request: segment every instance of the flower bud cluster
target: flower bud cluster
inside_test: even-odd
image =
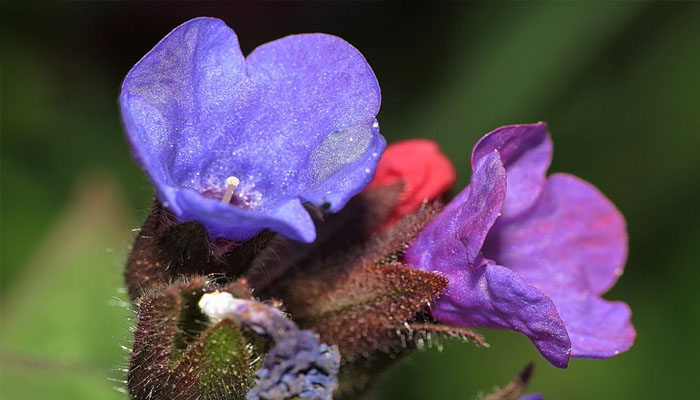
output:
[[[625,220],[613,204],[589,183],[568,174],[546,175],[552,156],[552,142],[545,123],[504,126],[485,135],[472,149],[472,182],[443,207],[455,178],[455,169],[433,141],[421,139],[386,146],[376,119],[381,99],[376,77],[360,52],[342,39],[324,34],[293,35],[258,47],[246,58],[240,50],[236,33],[216,18],[196,18],[176,28],[135,65],[124,81],[119,100],[125,129],[135,157],[153,181],[157,194],[153,209],[136,238],[125,269],[125,281],[138,315],[127,379],[130,397],[137,400],[194,399],[260,400],[356,398],[375,380],[376,374],[404,354],[448,336],[486,344],[470,327],[509,329],[526,335],[549,362],[563,369],[572,357],[607,358],[628,350],[636,337],[628,305],[601,298],[620,276],[628,253]],[[527,368],[515,381],[486,399],[514,399],[521,395],[531,371]]]

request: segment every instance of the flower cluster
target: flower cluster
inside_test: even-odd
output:
[[[455,169],[432,140],[411,140],[386,146],[375,119],[381,98],[376,78],[361,53],[340,38],[322,34],[293,35],[261,46],[244,58],[234,32],[218,19],[197,17],[173,30],[127,74],[119,102],[126,131],[136,159],[155,183],[157,198],[126,263],[126,286],[139,314],[127,382],[133,399],[231,399],[354,398],[368,388],[375,375],[399,356],[446,336],[484,343],[469,327],[510,329],[527,335],[551,364],[564,368],[571,357],[607,358],[628,350],[635,338],[628,305],[600,298],[620,276],[626,259],[627,239],[624,219],[612,203],[591,185],[566,173],[545,176],[552,156],[552,143],[545,123],[502,127],[484,136],[472,150],[472,182],[443,208],[455,178]],[[512,384],[487,399],[517,398],[524,390],[532,368],[527,368]]]

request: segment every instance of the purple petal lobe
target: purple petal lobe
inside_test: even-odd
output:
[[[608,302],[597,297],[609,289],[621,274],[627,254],[627,236],[624,218],[611,202],[594,187],[586,182],[568,174],[554,174],[548,180],[541,197],[531,209],[515,218],[499,221],[495,224],[486,240],[483,251],[485,256],[508,266],[527,282],[540,290],[552,299],[566,325],[572,344],[572,356],[599,358],[610,357],[628,349],[634,341],[635,332],[630,320],[631,314],[627,305],[619,302]]]
[[[530,207],[539,195],[545,183],[545,175],[552,158],[552,142],[545,123],[540,122],[535,124],[506,126],[497,129],[487,134],[475,145],[472,155],[472,164],[473,168],[481,157],[498,149],[505,168],[508,174],[507,180],[508,192],[502,211],[504,217],[509,217],[517,214]]]
[[[244,240],[251,237],[261,231],[261,225],[292,239],[311,243],[315,238],[315,227],[312,220],[298,199],[291,199],[287,202],[278,206],[273,212],[268,214],[254,210],[246,210],[202,197],[196,192],[188,190],[180,190],[175,195],[175,207],[181,210],[180,217],[183,221],[191,220],[208,221],[206,225],[211,237],[224,237],[233,240]]]
[[[260,140],[270,140],[269,135],[273,133],[281,145],[275,147],[292,154],[291,160],[294,164],[294,170],[299,170],[296,183],[304,200],[330,204],[330,211],[337,211],[354,195],[371,181],[376,164],[386,145],[374,116],[378,113],[381,99],[378,83],[371,69],[362,55],[348,43],[337,37],[324,34],[305,34],[289,36],[263,45],[254,50],[246,60],[251,80],[256,86],[265,88],[259,101],[260,113],[264,117],[249,131],[250,135],[266,129]],[[270,160],[262,160],[263,164]]]
[[[150,175],[161,192],[163,185],[176,187],[183,185],[196,189],[208,179],[213,179],[206,167],[215,160],[212,153],[222,154],[229,151],[234,138],[219,121],[229,118],[243,119],[243,113],[232,113],[250,106],[245,95],[252,90],[245,77],[245,59],[240,51],[236,34],[220,20],[208,18],[199,18],[187,22],[175,29],[151,50],[128,74],[123,84],[120,102],[127,133],[136,157]],[[229,177],[236,171],[228,171]]]
[[[627,254],[627,236],[624,218],[611,202],[592,185],[576,177],[566,174],[554,174],[548,180],[541,197],[531,209],[516,218],[500,220],[495,224],[484,245],[484,255],[514,270],[529,283],[546,293],[554,293],[559,288],[563,287],[589,292],[595,295],[603,293],[608,290],[622,273]]]
[[[307,241],[314,240],[315,230],[299,202],[310,201],[337,211],[369,182],[385,144],[375,118],[380,102],[379,88],[375,76],[361,54],[344,40],[329,35],[315,34],[290,36],[259,47],[246,60],[241,53],[235,33],[217,18],[198,18],[181,25],[168,35],[131,70],[123,83],[120,102],[124,124],[136,158],[154,181],[161,201],[182,220],[193,219],[201,221],[215,235],[240,241],[267,227],[293,239]],[[240,180],[230,204],[214,205],[224,197],[229,176]]]
[[[515,330],[528,336],[546,359],[556,366],[562,368],[567,366],[571,344],[566,328],[560,317],[554,304],[549,298],[533,286],[529,285],[510,269],[490,263],[477,268],[468,268],[447,273],[449,283],[446,290],[434,304],[431,310],[432,315],[443,323],[471,327],[475,326]]]
[[[636,332],[631,322],[631,311],[628,305],[623,302],[610,302],[585,292],[567,291],[563,290],[559,293],[550,295],[564,321],[572,343],[571,357],[592,358],[608,358],[626,351],[632,346],[636,337]]]
[[[423,229],[407,252],[407,257],[415,267],[428,271],[452,272],[468,268],[477,258],[487,233],[498,217],[506,194],[506,174],[497,152],[491,152],[477,162],[473,175],[471,185],[460,193],[434,220]]]

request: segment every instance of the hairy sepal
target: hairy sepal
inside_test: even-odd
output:
[[[244,399],[250,387],[254,384],[256,371],[261,363],[265,352],[265,344],[246,332],[232,319],[225,319],[212,325],[198,309],[197,301],[209,288],[207,281],[200,277],[187,282],[179,282],[144,296],[137,304],[138,322],[134,336],[134,343],[127,375],[127,384],[131,398],[155,400],[164,399]]]
[[[324,341],[330,344],[337,344],[345,360],[350,360],[377,350],[389,351],[393,341],[392,330],[417,313],[447,285],[446,278],[396,265],[383,266],[371,265],[344,276],[338,277],[331,274],[317,277],[313,280],[306,280],[295,289],[290,289],[285,297],[285,305],[302,329],[311,329],[318,333]]]
[[[246,272],[252,261],[266,246],[273,235],[270,231],[264,231],[248,241],[240,243],[210,237],[202,224],[196,221],[177,222],[174,215],[164,208],[156,198],[150,213],[135,240],[126,263],[125,280],[130,297],[134,301],[144,295],[179,279],[207,275],[224,283],[234,279]]]
[[[281,279],[271,292],[282,301],[286,309],[302,329],[311,329],[318,333],[324,342],[338,345],[345,362],[380,351],[386,353],[393,351],[396,340],[395,331],[427,306],[447,285],[447,280],[442,276],[406,267],[401,261],[402,253],[418,231],[434,215],[435,207],[426,206],[417,213],[407,217],[390,230],[374,235],[367,242],[349,246],[311,264],[299,264]]]

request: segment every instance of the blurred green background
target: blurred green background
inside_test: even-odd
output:
[[[388,142],[416,136],[436,139],[458,167],[461,188],[470,178],[467,157],[476,138],[503,124],[548,121],[556,149],[551,171],[568,171],[594,183],[615,202],[629,220],[630,258],[623,278],[606,297],[630,303],[639,337],[631,351],[610,360],[575,360],[563,371],[548,365],[525,338],[514,333],[482,330],[492,348],[480,349],[468,344],[449,343],[442,352],[429,349],[402,360],[381,379],[371,399],[471,399],[509,380],[531,359],[538,365],[530,389],[545,393],[547,399],[652,399],[693,397],[700,368],[700,294],[700,211],[700,3],[684,3],[448,3],[411,5],[370,3],[92,3],[28,4],[4,2],[0,7],[2,41],[1,90],[1,257],[0,398],[5,399],[123,399],[120,370],[126,366],[132,313],[122,300],[121,269],[131,240],[147,212],[152,196],[152,186],[131,159],[121,128],[116,102],[120,82],[131,66],[173,27],[197,15],[219,16],[238,32],[243,51],[290,33],[319,31],[340,35],[360,49],[374,68],[383,90],[383,104],[379,119]]]

